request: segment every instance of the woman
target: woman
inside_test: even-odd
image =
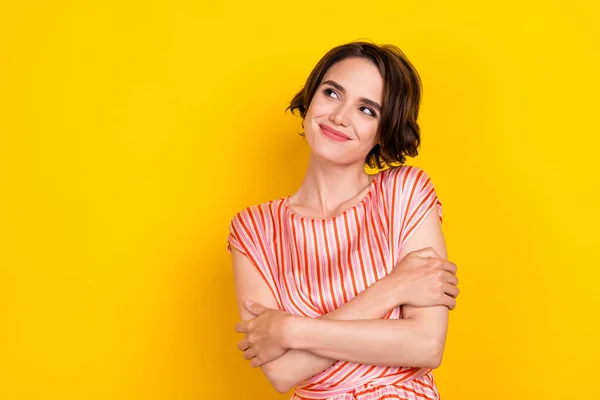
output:
[[[455,265],[447,260],[445,243],[441,228],[442,206],[428,174],[416,167],[403,165],[406,155],[414,157],[421,142],[417,119],[421,90],[419,75],[396,46],[354,42],[331,49],[318,63],[288,108],[301,114],[305,136],[311,151],[306,175],[298,191],[292,195],[247,208],[236,215],[231,222],[228,248],[232,254],[237,299],[242,321],[236,325],[236,331],[246,334],[238,347],[253,367],[259,366],[277,391],[284,393],[296,386],[293,399],[414,399],[439,399],[431,371],[440,365],[446,338],[449,310],[454,308],[458,291]],[[382,169],[384,163],[389,167],[373,176],[365,172],[365,164]]]

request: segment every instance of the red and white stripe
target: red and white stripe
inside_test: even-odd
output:
[[[360,203],[334,217],[325,219],[309,218],[295,214],[286,206],[289,196],[246,208],[231,220],[228,248],[232,245],[247,256],[269,286],[280,309],[290,313],[315,318],[334,310],[392,271],[406,242],[431,210],[436,208],[442,221],[442,204],[428,175],[418,167],[405,165],[380,172],[372,182],[369,192]],[[343,361],[339,361],[329,368],[307,380],[297,387],[293,399],[439,399],[439,395],[430,369],[421,368],[371,366]],[[400,306],[386,313],[385,319],[402,319]]]

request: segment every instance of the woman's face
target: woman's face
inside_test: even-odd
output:
[[[315,155],[337,164],[346,164],[364,163],[367,155],[377,142],[377,134],[381,113],[381,108],[383,93],[383,79],[377,67],[367,59],[361,58],[348,58],[338,62],[329,68],[316,91],[309,106],[304,122],[306,139]]]

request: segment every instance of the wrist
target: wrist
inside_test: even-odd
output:
[[[311,318],[299,316],[300,315],[288,315],[285,322],[284,327],[283,344],[285,348],[290,349],[301,349],[305,336],[305,332],[308,330],[307,325],[310,325]]]
[[[401,274],[393,274],[387,276],[383,279],[379,281],[387,285],[386,291],[391,294],[389,298],[393,303],[390,309],[399,306],[409,303],[406,297],[405,282],[403,282]]]

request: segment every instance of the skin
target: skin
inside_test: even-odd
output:
[[[235,326],[236,331],[245,334],[237,347],[253,367],[260,367],[277,391],[284,393],[300,382],[327,368],[338,360],[343,360],[375,365],[404,366],[435,368],[440,365],[446,339],[449,309],[455,308],[458,292],[455,264],[448,261],[444,237],[437,213],[431,211],[404,246],[395,270],[334,311],[315,319],[291,315],[277,308],[276,300],[254,267],[244,255],[232,248],[236,295],[242,321]],[[377,109],[361,100],[366,98],[381,104],[383,92],[383,80],[377,68],[366,59],[346,59],[334,65],[328,70],[311,102],[304,122],[307,142],[312,150],[306,175],[298,191],[288,199],[288,207],[295,213],[309,217],[326,218],[336,215],[358,203],[367,192],[372,178],[364,170],[364,158],[376,143],[380,115]],[[333,141],[322,134],[319,124],[326,124],[351,138],[343,143]],[[404,320],[381,320],[387,311],[402,304]],[[325,82],[330,80],[344,87],[344,92]]]
[[[364,169],[364,159],[377,142],[377,131],[379,126],[380,112],[359,100],[364,97],[381,104],[383,95],[383,80],[376,66],[364,59],[353,58],[344,60],[332,66],[326,73],[309,106],[304,122],[306,139],[311,151],[308,167],[305,177],[298,191],[289,198],[287,206],[296,213],[311,217],[325,218],[335,215],[359,202],[366,193],[373,176],[369,176]],[[342,143],[333,141],[322,134],[319,124],[324,124],[344,133],[352,139]],[[343,93],[334,86],[326,81],[332,81],[344,87]]]

